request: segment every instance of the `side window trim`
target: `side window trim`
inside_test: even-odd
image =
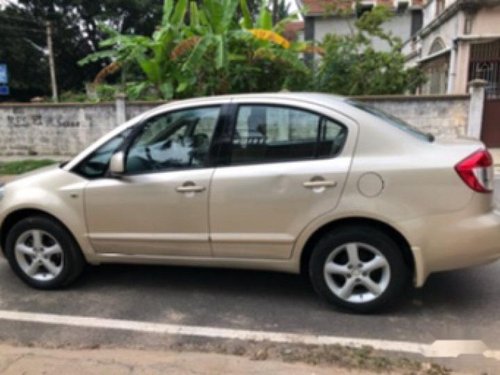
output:
[[[229,101],[221,104],[220,107],[219,118],[216,125],[212,139],[210,143],[208,158],[207,163],[207,168],[216,168],[220,164],[219,159],[223,157],[223,148],[225,139],[232,139],[231,129],[233,110],[232,99]]]

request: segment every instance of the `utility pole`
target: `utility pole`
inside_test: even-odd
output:
[[[58,102],[58,93],[56,77],[54,58],[53,50],[52,35],[52,26],[50,21],[46,21],[46,27],[47,41],[50,72],[51,83],[52,95],[52,99],[54,102]]]

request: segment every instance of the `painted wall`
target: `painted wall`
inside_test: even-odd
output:
[[[425,27],[430,23],[432,22],[434,18],[436,18],[437,5],[437,1],[435,0],[428,0],[427,5],[423,8],[424,20],[423,27]],[[445,0],[445,9],[447,8],[454,3],[458,1],[456,0]]]
[[[316,41],[322,41],[327,34],[348,35],[352,33],[355,28],[354,26],[355,18],[322,17],[314,17],[314,35]],[[397,14],[391,19],[383,25],[383,29],[387,31],[391,31],[394,35],[400,37],[403,42],[411,36],[411,12],[406,12],[403,14]],[[377,50],[388,50],[389,48],[386,42],[378,38],[374,38],[374,45]]]
[[[380,109],[396,116],[404,120],[410,124],[426,132],[428,132],[440,138],[453,138],[466,135],[469,118],[470,98],[467,96],[420,96],[405,100],[401,98],[367,98],[367,102]]]
[[[0,105],[0,156],[31,155],[59,155],[68,156],[75,155],[117,125],[117,116],[115,102],[105,104],[67,104],[61,105],[39,104],[4,104]],[[365,97],[361,99],[402,118],[417,127],[441,137],[452,137],[465,134],[468,122],[469,104],[470,100],[469,96],[417,97],[402,96],[400,97]],[[127,118],[131,118],[159,105],[161,103],[137,103],[129,102],[127,106],[126,114]]]
[[[104,133],[116,127],[115,118],[115,104],[110,104],[88,105],[73,104],[69,105],[13,105],[1,104],[0,109],[0,155],[72,155],[91,143]]]
[[[500,6],[495,7],[487,7],[480,9],[474,18],[472,25],[472,35],[500,35]]]

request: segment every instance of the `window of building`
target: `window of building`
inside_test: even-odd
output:
[[[427,81],[423,88],[423,94],[443,94],[447,93],[448,85],[449,61],[450,57],[449,53],[446,53],[429,61],[425,62],[422,66],[423,71],[425,72],[427,77]]]
[[[429,50],[429,55],[435,54],[436,53],[445,49],[446,47],[442,39],[438,37],[433,42]]]
[[[364,13],[369,12],[373,9],[374,5],[372,4],[366,4],[360,3],[356,5],[356,15],[359,19]]]
[[[436,0],[436,16],[441,14],[444,11],[445,7],[445,0]]]

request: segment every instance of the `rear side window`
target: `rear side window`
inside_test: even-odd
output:
[[[432,142],[434,141],[434,136],[429,133],[425,133],[401,119],[385,112],[370,105],[352,100],[349,100],[348,103],[355,107],[376,117],[383,120],[387,123],[401,130],[414,136],[415,137],[425,141]]]
[[[290,107],[255,105],[241,105],[238,110],[235,130],[232,139],[231,165],[243,164],[264,163],[313,159],[319,157],[329,157],[337,154],[342,149],[347,131],[343,125],[314,113]]]

